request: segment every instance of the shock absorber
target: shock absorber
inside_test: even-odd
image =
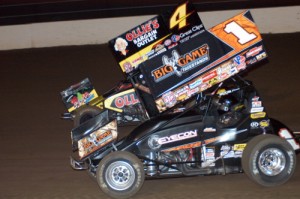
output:
[[[154,175],[157,173],[157,169],[156,165],[154,161],[150,161],[153,160],[157,159],[156,158],[156,153],[152,151],[149,153],[149,157],[147,157],[151,160],[149,161],[148,162],[147,171],[147,175],[153,176]]]

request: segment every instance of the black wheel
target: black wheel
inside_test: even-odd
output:
[[[99,186],[103,192],[114,198],[121,199],[128,198],[132,196],[138,192],[142,186],[144,181],[145,176],[142,161],[134,155],[128,152],[122,151],[118,151],[110,154],[101,160],[97,169],[96,177]]]
[[[75,128],[79,126],[86,121],[94,117],[100,113],[101,111],[102,110],[98,107],[94,106],[83,106],[85,107],[81,107],[77,110],[76,111],[74,119],[74,126]]]
[[[288,181],[293,174],[296,166],[296,156],[294,151],[290,144],[285,140],[277,136],[268,134],[266,135],[261,135],[257,136],[250,140],[245,149],[242,156],[242,167],[247,176],[252,180],[260,185],[264,186],[269,187],[280,185]]]

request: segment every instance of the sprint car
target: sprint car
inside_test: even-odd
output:
[[[265,109],[262,99],[252,82],[242,78],[241,74],[253,65],[266,59],[267,55],[259,32],[249,11],[245,11],[207,30],[190,2],[185,2],[171,11],[157,16],[113,39],[109,43],[130,88],[123,89],[115,89],[101,98],[101,107],[96,113],[77,124],[71,132],[72,148],[75,153],[70,159],[71,167],[76,170],[87,170],[96,180],[101,190],[113,198],[128,198],[134,196],[141,188],[145,179],[179,176],[210,175],[238,173],[244,172],[251,180],[260,185],[268,187],[281,185],[289,180],[293,174],[296,166],[296,152],[300,149],[299,134],[293,131],[276,119],[270,118]],[[129,117],[135,116],[139,121],[134,129],[126,135],[119,132],[120,113]],[[74,86],[61,93],[65,104],[75,108],[67,102],[76,102],[80,99],[89,99],[89,95],[76,95],[77,99],[71,100],[80,89]],[[129,92],[135,97],[122,97]],[[82,90],[94,90],[85,85]],[[84,103],[93,106],[88,102]]]

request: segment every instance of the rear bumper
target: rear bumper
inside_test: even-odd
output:
[[[87,163],[82,161],[75,160],[74,158],[70,156],[70,163],[71,167],[75,170],[87,170],[89,167]]]

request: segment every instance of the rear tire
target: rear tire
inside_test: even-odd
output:
[[[125,151],[118,151],[109,154],[101,160],[98,167],[96,176],[98,184],[102,191],[110,196],[110,197],[118,199],[123,199],[131,197],[139,191],[143,184],[145,176],[143,165],[140,159],[133,154]]]
[[[94,106],[84,106],[82,107],[81,107],[77,110],[76,111],[74,119],[74,128],[75,128],[79,126],[83,123],[94,117],[100,113],[101,111],[102,110],[98,107]]]
[[[290,179],[293,174],[296,167],[296,157],[295,152],[289,143],[285,140],[277,136],[268,134],[266,135],[260,135],[255,137],[249,141],[243,153],[242,160],[242,167],[247,176],[253,181],[258,184],[263,186],[270,187],[280,185],[286,182]]]

